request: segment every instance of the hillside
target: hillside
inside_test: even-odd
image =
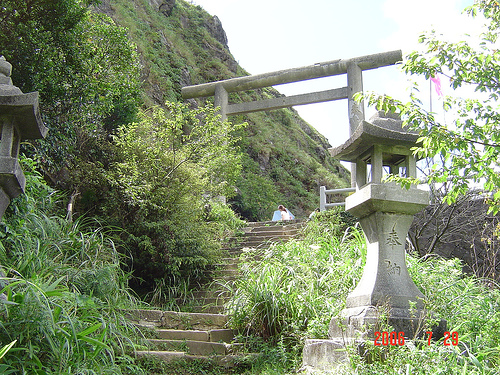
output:
[[[241,76],[249,75],[235,60],[228,48],[226,35],[218,18],[209,14],[199,7],[182,0],[104,0],[96,9],[110,16],[121,26],[126,27],[139,52],[142,65],[142,94],[147,105],[162,105],[167,101],[182,101],[180,87]],[[296,215],[303,215],[317,207],[319,186],[343,187],[348,185],[347,171],[329,156],[327,149],[329,145],[326,139],[307,123],[292,108],[230,117],[233,123],[247,122],[248,126],[241,135],[240,148],[244,151],[243,172],[237,184],[238,193],[231,203],[236,210],[246,218],[252,220],[268,219],[278,203],[286,204]],[[281,96],[275,89],[261,89],[230,95],[230,101],[236,102]],[[203,103],[190,99],[190,105],[195,107]]]

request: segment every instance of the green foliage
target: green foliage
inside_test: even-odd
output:
[[[3,266],[27,277],[33,275],[43,278],[65,275],[72,291],[77,290],[85,294],[104,299],[116,297],[117,301],[123,296],[121,291],[126,279],[120,268],[120,258],[110,237],[117,229],[102,227],[99,223],[82,217],[74,222],[70,222],[59,215],[57,205],[61,195],[46,185],[36,167],[37,163],[32,159],[21,157],[27,181],[26,193],[15,199],[7,210],[6,217],[0,225],[0,262]]]
[[[500,199],[500,179],[497,169],[500,152],[500,115],[497,101],[500,93],[499,68],[500,53],[497,48],[499,6],[496,1],[479,1],[466,10],[473,15],[482,14],[486,17],[487,27],[478,38],[455,42],[445,41],[433,32],[421,36],[420,41],[424,46],[424,50],[410,53],[406,58],[402,68],[407,74],[422,75],[427,78],[438,75],[449,77],[451,89],[474,88],[475,94],[465,98],[448,96],[443,99],[443,108],[446,112],[446,122],[440,121],[435,114],[426,110],[414,91],[411,97],[411,101],[407,103],[383,96],[370,95],[369,102],[382,109],[401,113],[406,125],[420,131],[419,145],[414,150],[419,157],[431,158],[434,164],[428,172],[427,180],[430,184],[451,181],[451,186],[444,199],[449,203],[456,201],[457,196],[465,193],[476,186],[481,185],[487,193],[491,193],[491,207],[494,212],[498,211]],[[396,178],[400,182],[407,184],[413,182]]]
[[[426,261],[408,257],[408,266],[411,277],[426,296],[428,303],[426,308],[438,317],[446,318],[449,332],[458,332],[459,345],[445,346],[443,340],[428,342],[428,334],[419,340],[415,340],[414,345],[390,348],[386,353],[384,361],[368,365],[358,358],[352,361],[357,370],[369,374],[384,374],[390,371],[408,371],[412,374],[427,374],[431,372],[451,374],[497,374],[500,367],[498,352],[500,345],[500,338],[498,328],[500,321],[498,310],[500,303],[500,294],[498,286],[472,276],[465,276],[462,272],[462,266],[458,260],[430,259]],[[426,331],[435,320],[431,318],[426,323]],[[370,345],[370,350],[375,349]]]
[[[251,221],[260,221],[271,220],[273,212],[282,201],[281,195],[278,191],[277,187],[273,181],[260,173],[258,164],[247,155],[243,155],[243,170],[236,182],[238,189],[238,193],[232,202],[236,210],[244,217]]]
[[[204,276],[207,268],[214,264],[220,255],[221,239],[228,229],[239,226],[238,221],[228,207],[215,201],[219,195],[231,196],[234,192],[234,183],[240,171],[239,153],[234,145],[237,139],[231,133],[244,125],[233,126],[228,122],[221,122],[215,109],[209,106],[191,110],[185,105],[177,103],[167,103],[167,110],[157,107],[141,113],[141,121],[120,128],[115,139],[121,161],[114,164],[110,180],[114,196],[109,202],[106,211],[110,221],[125,229],[123,252],[131,254],[133,262],[130,266],[136,277],[144,280],[143,287],[149,291],[159,288],[168,289],[188,281],[194,282]],[[167,302],[172,293],[156,290],[155,295],[168,297],[159,299],[163,303]]]
[[[61,0],[55,5],[46,0],[23,2],[7,0],[0,10],[0,41],[2,52],[13,65],[13,81],[25,92],[36,90],[40,91],[42,115],[50,130],[47,139],[36,143],[38,153],[43,153],[43,168],[54,184],[77,195],[75,210],[101,216],[101,206],[106,205],[107,191],[114,188],[107,184],[109,165],[118,159],[109,136],[120,126],[137,120],[135,116],[141,99],[149,106],[181,101],[181,86],[229,78],[248,74],[236,62],[225,45],[216,40],[210,26],[214,19],[200,7],[182,0],[178,0],[169,17],[150,2],[141,0],[117,0],[113,2],[113,19],[91,11],[88,5],[97,5],[97,1]],[[346,183],[343,169],[327,156],[327,141],[290,109],[247,116],[254,122],[256,134],[242,129],[240,146],[257,161],[262,149],[269,149],[268,157],[280,161],[256,173],[246,169],[244,179],[239,178],[237,186],[243,194],[234,204],[240,212],[253,220],[268,217],[277,203],[284,203],[301,216],[317,206],[318,185],[342,186]],[[276,97],[281,94],[271,88],[241,94],[236,101]],[[265,185],[267,195],[247,198],[246,193],[253,194],[260,185],[248,186],[254,176]],[[256,197],[262,202],[252,206]]]
[[[252,113],[244,117],[249,124],[246,134],[242,136],[241,146],[252,158],[244,161],[244,174],[237,184],[242,196],[237,198],[236,209],[248,220],[269,220],[277,204],[285,204],[296,216],[304,217],[317,207],[319,186],[325,185],[331,188],[347,186],[347,171],[328,155],[326,150],[329,146],[324,139],[312,129],[291,109],[259,113]],[[280,96],[276,91],[268,90],[264,92],[240,93],[237,101],[248,101],[256,99],[260,96]],[[263,188],[259,189],[258,184],[262,184]]]
[[[229,231],[224,232],[220,232],[219,240],[223,240],[228,238],[234,231],[239,229],[245,226],[245,221],[241,220],[228,205],[221,202],[222,201],[214,200],[209,204],[204,207],[205,219],[208,222],[221,229],[225,228]]]
[[[363,237],[358,230],[353,229],[341,240],[347,226],[337,213],[318,214],[305,231],[305,240],[295,241],[274,245],[262,254],[262,259],[254,260],[256,250],[250,250],[243,255],[244,264],[242,268],[243,276],[236,285],[235,295],[230,305],[233,324],[237,327],[276,340],[282,338],[299,342],[307,334],[317,337],[326,337],[328,323],[333,313],[338,313],[342,307],[339,296],[345,295],[360,276],[365,254]],[[335,218],[333,222],[328,219]]]
[[[230,197],[234,192],[233,184],[240,171],[239,154],[234,147],[235,140],[231,133],[240,126],[233,126],[228,122],[221,122],[215,109],[208,107],[189,110],[186,104],[168,103],[166,111],[159,107],[152,108],[148,113],[141,113],[141,122],[123,126],[119,131],[115,139],[123,160],[115,165],[116,174],[114,184],[121,189],[130,203],[143,209],[167,213],[175,211],[177,206],[189,205],[195,210],[200,208],[200,196],[204,193],[210,196],[224,195]]]
[[[139,102],[139,62],[134,46],[129,40],[125,29],[116,25],[112,19],[104,15],[92,13],[87,6],[97,1],[64,0],[58,1],[36,0],[31,2],[6,0],[0,9],[0,42],[2,53],[13,66],[12,79],[24,92],[39,91],[43,120],[50,130],[46,139],[37,143],[37,151],[44,154],[44,166],[46,173],[61,179],[61,169],[78,170],[80,163],[104,163],[109,156],[106,152],[107,134],[121,124],[133,121]],[[70,174],[61,184],[78,185],[74,181],[68,182]]]

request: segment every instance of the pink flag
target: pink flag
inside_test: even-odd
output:
[[[435,75],[437,76],[434,76],[430,77],[430,80],[434,83],[436,92],[438,96],[442,97],[443,95],[441,88],[441,82],[439,76]]]

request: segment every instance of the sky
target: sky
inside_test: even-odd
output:
[[[423,32],[433,29],[452,38],[465,32],[469,32],[468,25],[472,28],[476,27],[470,18],[462,13],[464,8],[472,4],[472,0],[302,0],[190,0],[194,4],[199,5],[211,14],[219,18],[227,35],[229,49],[238,63],[251,75],[311,65],[320,62],[349,58],[401,49],[404,55],[419,48],[418,38]],[[347,99],[333,102],[307,105],[294,107],[300,115],[328,139],[332,146],[338,146],[349,138]],[[400,99],[407,95],[407,78],[397,67],[391,66],[363,72],[364,90],[388,94]],[[342,75],[274,87],[285,95],[300,94],[346,86],[346,76]],[[376,110],[368,108],[365,114],[368,120]]]

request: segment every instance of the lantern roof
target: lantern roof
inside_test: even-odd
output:
[[[358,126],[349,139],[343,144],[337,147],[329,149],[331,155],[336,158],[345,161],[354,162],[363,156],[375,145],[380,145],[390,153],[393,150],[409,149],[417,144],[417,140],[419,136],[418,132],[403,128],[399,115],[379,112],[368,121],[362,121]]]
[[[13,85],[10,77],[12,68],[11,64],[7,62],[3,56],[0,56],[0,117],[14,117],[16,121],[15,125],[18,129],[22,140],[29,139],[36,139],[45,137],[48,130],[43,123],[39,110],[38,92],[33,92],[25,94],[17,87]]]

